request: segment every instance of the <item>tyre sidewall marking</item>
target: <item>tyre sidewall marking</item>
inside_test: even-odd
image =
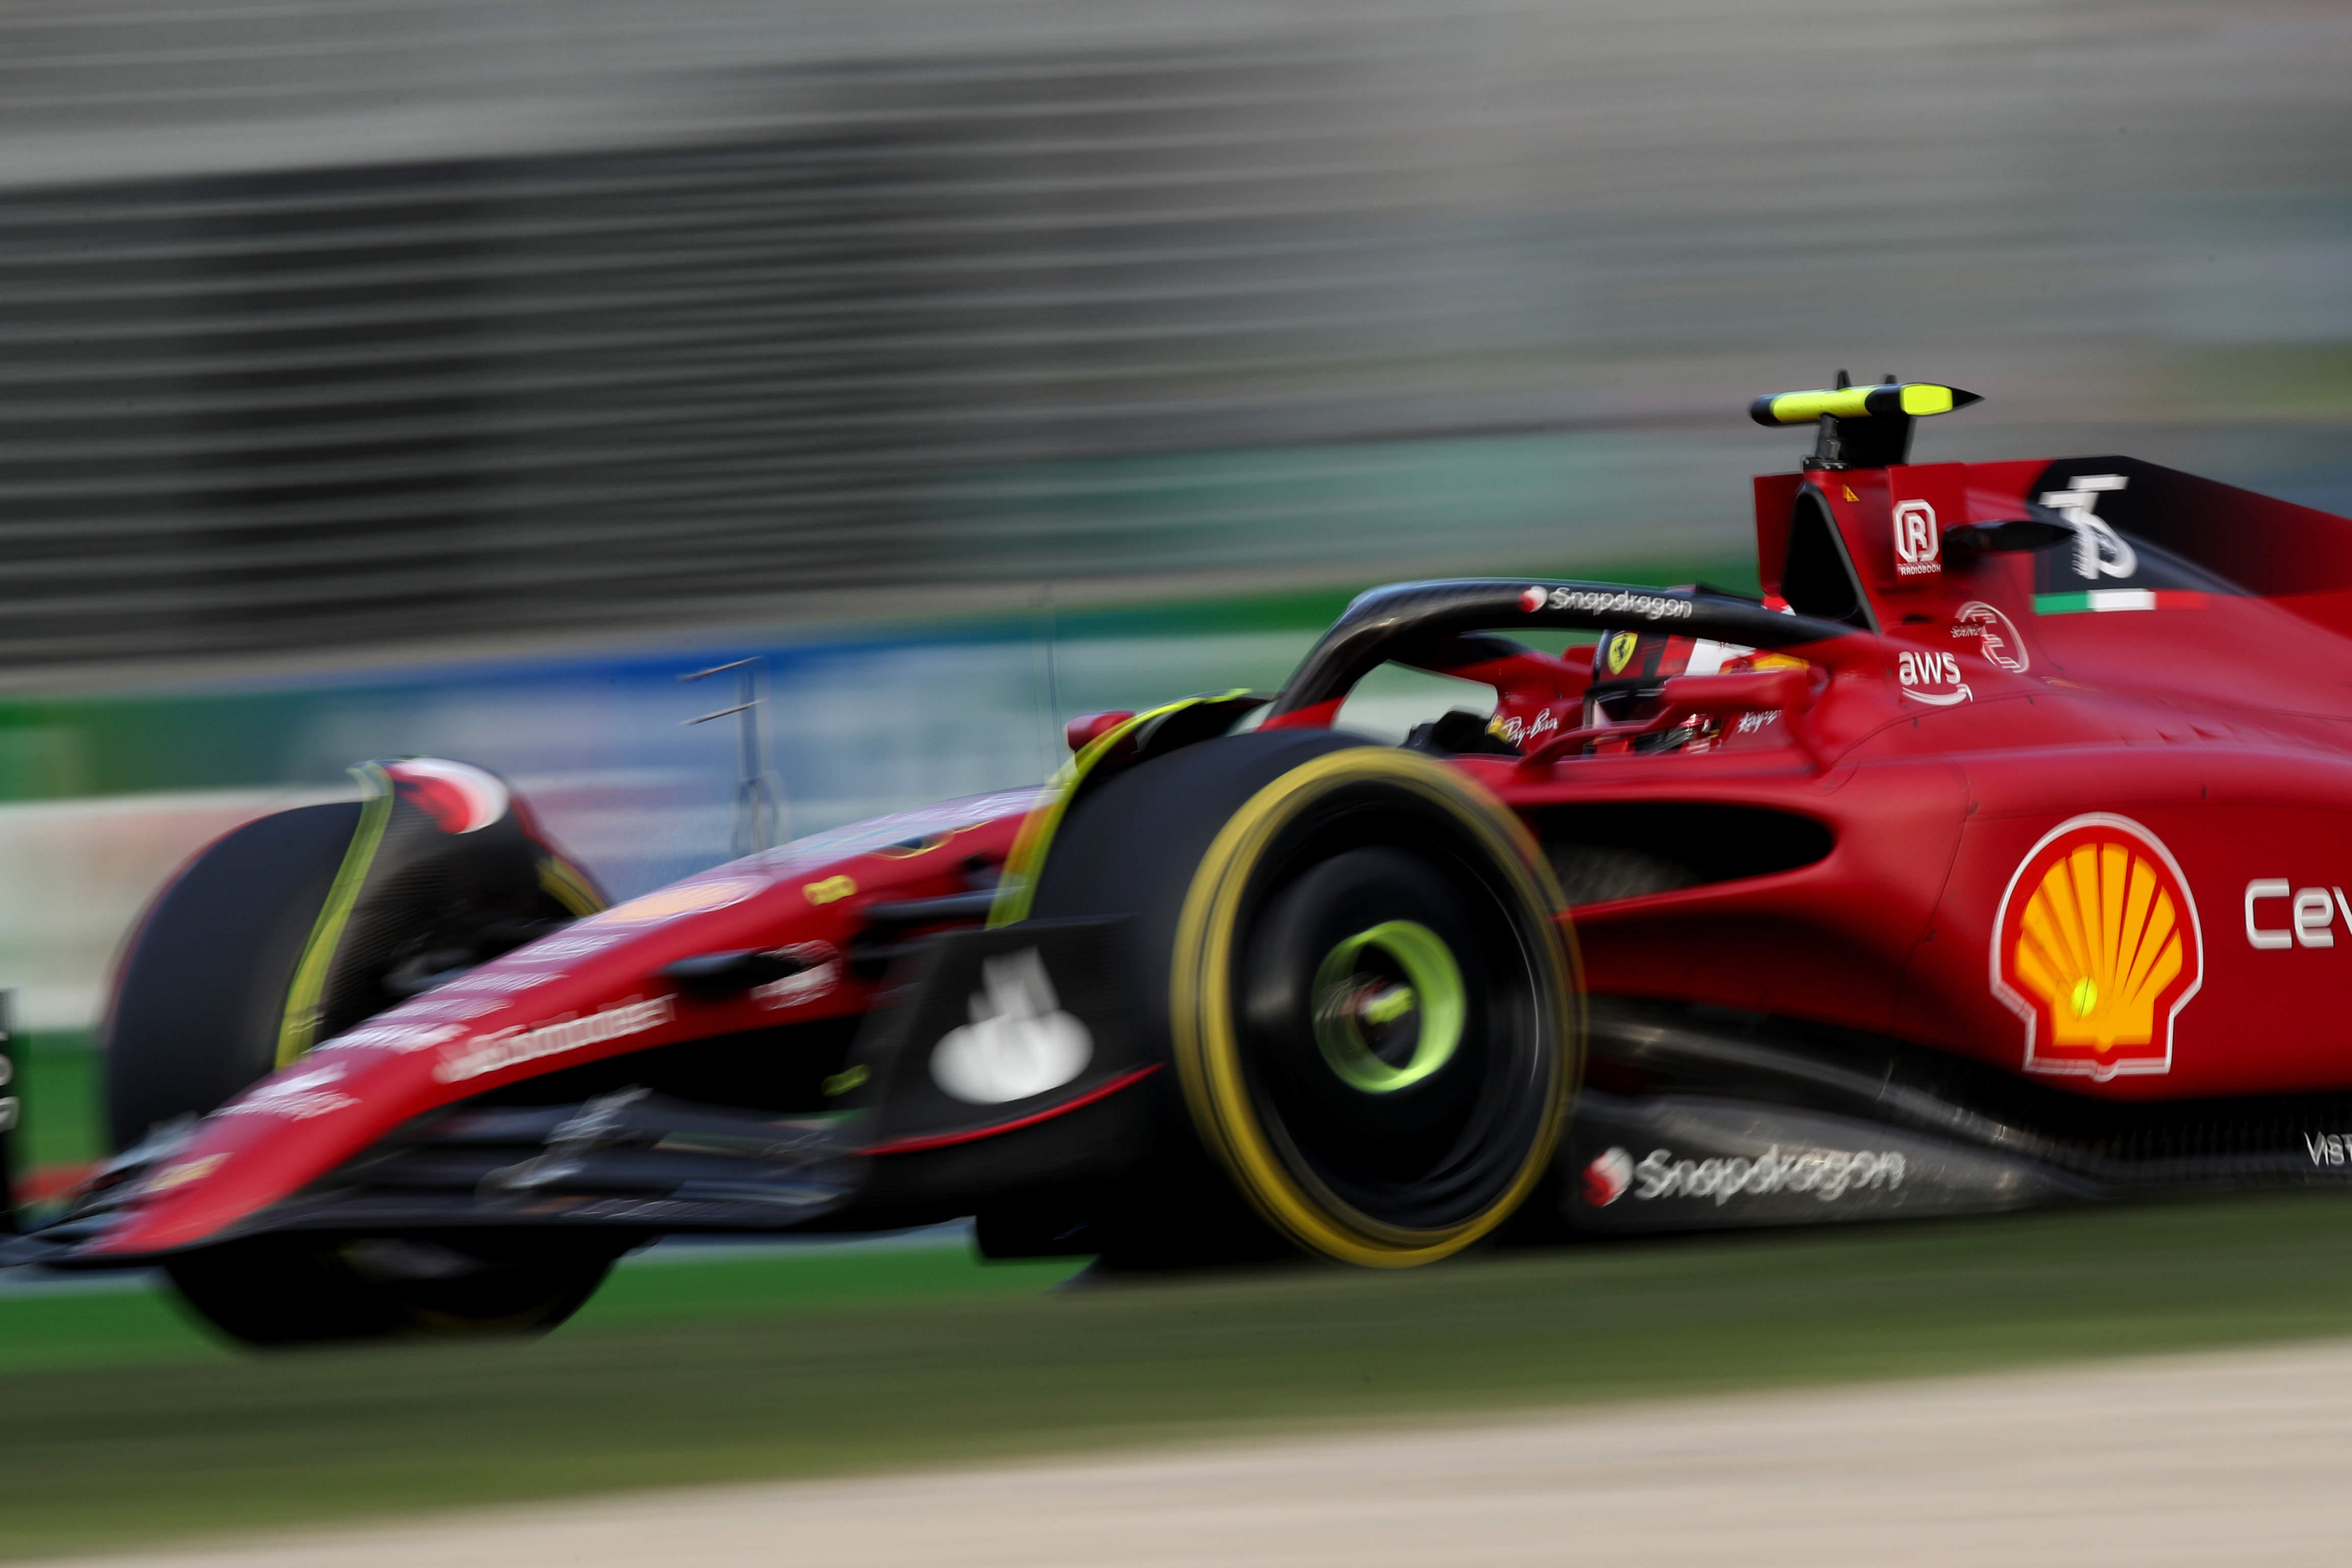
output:
[[[1350,748],[1304,763],[1258,791],[1223,826],[1201,860],[1180,915],[1170,983],[1171,1041],[1180,1083],[1197,1131],[1265,1219],[1309,1248],[1343,1260],[1371,1266],[1411,1267],[1458,1251],[1501,1223],[1538,1183],[1560,1136],[1579,1068],[1584,1030],[1580,969],[1570,929],[1555,915],[1566,903],[1530,834],[1506,807],[1469,779],[1432,762],[1369,748]],[[1242,896],[1268,844],[1313,804],[1340,786],[1367,782],[1386,784],[1416,795],[1469,830],[1505,873],[1526,914],[1534,913],[1554,939],[1534,942],[1538,984],[1549,985],[1563,1035],[1536,1144],[1508,1190],[1473,1218],[1438,1230],[1417,1230],[1385,1225],[1340,1200],[1307,1172],[1294,1172],[1281,1160],[1254,1112],[1234,1026],[1230,991],[1234,935]]]

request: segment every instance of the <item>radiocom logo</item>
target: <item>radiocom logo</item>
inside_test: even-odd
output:
[[[1992,990],[2025,1024],[2024,1069],[2110,1079],[2117,1074],[2169,1072],[2176,1018],[2202,984],[2201,931],[2193,897],[2178,862],[2153,833],[2128,818],[2104,813],[2074,817],[2042,837],[2012,875],[1995,921],[1991,962]]]
[[[1904,577],[1941,574],[1940,539],[1937,515],[1931,503],[1924,499],[1898,501],[1892,513],[1896,574]]]

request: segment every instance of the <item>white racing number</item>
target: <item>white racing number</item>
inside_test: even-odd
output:
[[[2127,475],[2078,475],[2069,479],[2067,489],[2042,493],[2039,503],[2066,517],[2076,531],[2073,565],[2077,576],[2094,580],[2099,577],[2129,578],[2138,571],[2136,551],[2094,510],[2100,495],[2123,490],[2128,484]]]

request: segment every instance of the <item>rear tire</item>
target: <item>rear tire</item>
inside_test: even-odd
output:
[[[1575,958],[1556,917],[1565,907],[1538,849],[1507,809],[1459,771],[1424,757],[1319,732],[1279,731],[1205,742],[1118,775],[1076,804],[1052,845],[1031,910],[1036,917],[1133,914],[1148,1026],[1171,1064],[1192,1135],[1261,1224],[1305,1250],[1357,1264],[1400,1268],[1436,1260],[1472,1244],[1501,1224],[1542,1179],[1564,1122],[1581,1039]],[[1211,1206],[1181,1199],[1181,1155],[1150,1212],[1159,1220]],[[1197,1257],[1198,1237],[1168,1239]]]

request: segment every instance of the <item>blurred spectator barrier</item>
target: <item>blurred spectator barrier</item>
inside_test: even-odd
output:
[[[1677,0],[1458,9],[1423,0],[819,5],[730,0],[78,0],[0,14],[0,668],[309,650],[322,644],[609,635],[619,628],[1016,604],[1046,580],[1121,592],[1592,561],[1636,532],[1646,554],[1735,542],[1750,468],[1788,461],[1739,421],[1747,395],[1853,370],[1939,375],[1994,397],[1939,453],[2108,448],[2125,424],[2146,457],[2313,494],[2343,482],[2352,271],[2351,18],[2327,7],[1810,0],[1745,7]]]

